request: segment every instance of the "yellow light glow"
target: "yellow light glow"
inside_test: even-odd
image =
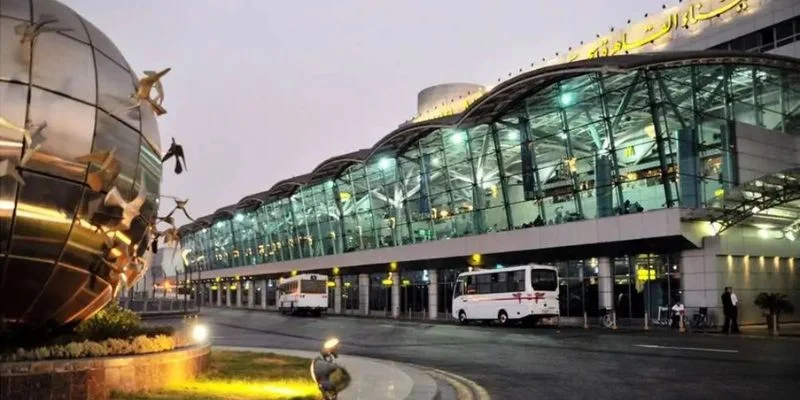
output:
[[[200,324],[196,324],[192,329],[192,337],[195,342],[199,343],[204,342],[208,339],[209,333],[208,328],[204,325]]]
[[[714,196],[718,198],[724,196],[725,192],[726,191],[722,188],[719,188],[714,191]]]
[[[398,263],[396,261],[392,261],[391,263],[390,261],[390,270],[393,271],[397,270],[398,266]]]
[[[336,287],[336,285],[335,281],[327,281],[327,287]]]
[[[478,253],[474,253],[473,255],[472,253],[471,260],[475,263],[480,263],[482,259],[482,255]]]
[[[319,392],[314,382],[300,380],[292,381],[288,380],[270,381],[263,381],[255,380],[253,381],[203,381],[187,382],[183,384],[170,385],[169,389],[175,390],[184,396],[212,396],[224,398],[248,399],[303,398],[316,396]]]
[[[339,344],[339,339],[337,338],[332,338],[325,341],[323,347],[324,349],[329,351],[335,349]]]
[[[334,267],[332,271],[334,275],[338,275],[340,271],[340,268],[338,267]]]
[[[393,282],[392,279],[384,279],[383,281],[382,279],[382,284],[386,286],[391,286]]]

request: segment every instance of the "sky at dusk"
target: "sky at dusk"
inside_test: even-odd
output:
[[[265,190],[281,179],[306,173],[328,157],[371,146],[416,112],[416,94],[425,87],[448,82],[470,82],[494,86],[499,78],[537,61],[617,27],[661,9],[663,0],[531,0],[497,1],[459,0],[398,0],[286,1],[264,0],[61,0],[104,31],[116,44],[136,71],[173,67],[164,79],[166,115],[159,118],[162,145],[166,149],[172,136],[184,146],[189,171],[175,176],[172,162],[165,166],[162,193],[191,199],[187,207],[196,219],[247,195]],[[172,208],[172,201],[162,202],[162,213]]]

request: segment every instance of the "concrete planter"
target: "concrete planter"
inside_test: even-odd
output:
[[[109,398],[112,390],[125,391],[135,391],[160,388],[170,383],[193,379],[206,369],[209,363],[210,345],[202,345],[159,353],[113,357],[15,362],[0,363],[0,399],[8,400],[25,399],[34,399],[53,400],[57,399],[102,400]]]

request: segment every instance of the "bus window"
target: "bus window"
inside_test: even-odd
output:
[[[324,280],[301,280],[301,293],[318,294],[322,294],[327,293],[327,282]]]
[[[526,290],[525,281],[525,270],[514,271],[509,284],[510,290],[516,292],[521,292]]]
[[[507,272],[501,272],[499,273],[495,273],[491,274],[492,279],[491,282],[491,293],[505,293],[509,291],[509,287],[507,279]]]
[[[558,285],[556,272],[551,270],[531,270],[531,281],[533,290],[553,291],[557,290]]]
[[[482,275],[476,275],[475,277],[477,281],[477,294],[487,294],[492,293],[491,288],[491,274],[484,274]]]
[[[477,290],[475,282],[475,278],[472,276],[468,276],[467,275],[465,284],[466,286],[466,294],[473,294],[477,293]]]
[[[462,280],[457,280],[454,287],[454,293],[453,297],[456,298],[463,295],[464,293],[463,289],[464,283]]]

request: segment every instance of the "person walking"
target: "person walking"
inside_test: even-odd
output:
[[[739,333],[738,322],[737,324],[738,306],[738,298],[732,291],[732,287],[725,287],[724,292],[721,297],[722,301],[724,315],[725,319],[722,333],[728,334],[733,333]]]

